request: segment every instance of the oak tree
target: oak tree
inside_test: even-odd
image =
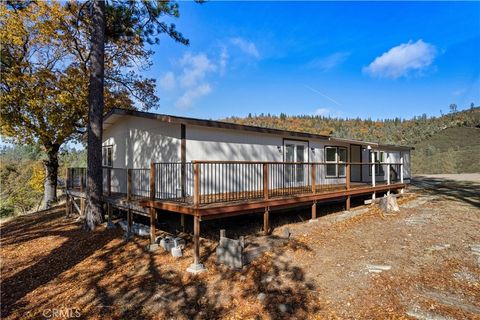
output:
[[[70,140],[79,140],[84,133],[88,120],[88,97],[89,79],[92,73],[92,56],[88,40],[91,36],[91,20],[88,9],[92,2],[42,2],[11,1],[0,3],[0,28],[2,76],[0,82],[1,96],[0,100],[1,112],[0,116],[1,134],[16,143],[41,145],[46,153],[45,168],[46,173],[44,193],[44,206],[47,207],[56,200],[56,193],[58,170],[58,152],[61,146]],[[111,35],[105,43],[105,77],[103,95],[105,103],[104,112],[113,107],[149,109],[158,103],[158,98],[155,94],[155,80],[142,77],[140,72],[151,65],[150,57],[152,53],[147,47],[141,34],[129,34],[113,24]],[[121,14],[112,12],[113,17]],[[121,19],[113,18],[118,23]]]

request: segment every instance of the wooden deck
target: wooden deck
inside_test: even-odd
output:
[[[384,182],[372,187],[367,183],[351,182],[348,191],[346,184],[333,184],[326,186],[317,186],[314,193],[310,187],[290,188],[288,190],[280,189],[274,190],[274,193],[279,195],[266,199],[260,198],[256,199],[251,197],[247,200],[234,200],[245,198],[248,191],[236,193],[231,192],[227,193],[203,195],[201,197],[204,204],[196,205],[193,203],[191,198],[178,198],[174,200],[164,199],[158,199],[152,200],[147,197],[134,197],[129,200],[127,194],[114,192],[109,195],[105,194],[103,198],[105,202],[121,210],[132,210],[139,214],[149,216],[148,208],[152,207],[156,209],[170,211],[193,216],[199,216],[201,221],[231,216],[245,214],[251,212],[260,212],[266,207],[273,209],[277,209],[304,205],[316,201],[324,201],[371,194],[374,192],[383,192],[396,190],[405,188],[406,184],[397,183],[388,185]],[[85,192],[79,188],[67,189],[67,194],[73,197],[80,198],[85,198]]]
[[[175,212],[188,215],[198,216],[201,221],[249,213],[262,211],[267,207],[271,209],[278,209],[288,207],[302,206],[310,203],[338,199],[343,199],[347,200],[348,197],[358,196],[371,194],[375,192],[386,192],[405,188],[406,184],[402,183],[392,184],[388,185],[385,183],[372,187],[366,183],[353,183],[347,191],[345,184],[330,185],[329,188],[317,188],[315,192],[307,190],[290,195],[271,197],[267,199],[239,200],[227,200],[237,198],[230,193],[226,194],[218,194],[205,196],[226,199],[223,201],[217,201],[212,203],[197,205],[190,202],[184,202],[164,200],[152,200],[148,199],[138,200],[138,205],[146,207],[152,207],[157,209]]]
[[[223,218],[257,212],[263,212],[264,234],[270,234],[269,215],[272,210],[310,205],[312,221],[317,219],[316,210],[318,202],[333,200],[344,200],[346,209],[350,210],[351,197],[370,195],[375,199],[376,193],[403,190],[406,186],[403,179],[403,163],[294,163],[197,161],[189,163],[152,163],[149,169],[136,169],[104,168],[104,177],[106,187],[103,198],[107,206],[109,221],[112,215],[112,206],[127,211],[128,224],[131,228],[134,213],[150,217],[150,242],[155,247],[157,213],[157,209],[179,213],[183,224],[185,215],[193,216],[194,264],[197,268],[200,262],[199,243],[201,221]],[[71,198],[85,198],[85,170],[80,168],[67,170],[67,214],[71,209]],[[365,170],[372,177],[370,182],[352,182],[350,178],[352,169],[356,166],[360,170]],[[337,172],[344,172],[343,176],[337,175],[337,179],[329,180],[325,172],[332,172],[333,166]],[[81,207],[78,211],[83,212],[86,200],[81,200]],[[375,181],[378,174],[384,175],[379,181]]]

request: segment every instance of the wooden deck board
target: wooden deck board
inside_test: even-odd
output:
[[[340,199],[349,196],[356,196],[378,192],[405,188],[405,184],[398,183],[389,185],[384,184],[373,187],[366,185],[358,185],[348,190],[344,189],[313,193],[310,191],[309,193],[265,199],[256,199],[244,200],[216,203],[212,203],[195,207],[193,204],[190,204],[156,200],[152,201],[148,200],[140,201],[140,204],[145,206],[192,215],[199,216],[204,220],[212,218],[216,216],[234,215],[244,213],[258,211],[267,207],[275,208],[289,206],[296,206],[317,201],[333,199]]]
[[[206,220],[229,216],[261,211],[268,207],[277,209],[287,207],[292,207],[304,205],[316,201],[322,201],[346,198],[348,196],[356,196],[397,189],[405,188],[405,184],[399,183],[388,185],[384,182],[380,182],[374,187],[367,183],[350,182],[350,189],[347,190],[345,184],[319,185],[315,187],[315,193],[313,193],[310,186],[301,187],[297,188],[277,189],[270,190],[268,199],[263,198],[263,194],[255,198],[252,196],[260,193],[257,191],[250,193],[248,192],[201,195],[202,204],[195,206],[190,198],[173,201],[156,199],[152,201],[145,197],[137,197],[128,202],[126,198],[126,194],[114,193],[108,196],[104,196],[104,201],[124,209],[131,209],[144,214],[148,214],[148,207],[190,215],[199,216],[201,220]],[[84,192],[75,189],[71,189],[67,192],[74,197],[84,197]],[[215,202],[211,201],[215,198]]]

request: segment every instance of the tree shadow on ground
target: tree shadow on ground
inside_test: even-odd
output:
[[[237,286],[230,290],[237,290],[242,298],[260,306],[262,316],[272,319],[289,318],[303,319],[321,310],[314,280],[306,278],[305,271],[297,265],[291,258],[290,251],[303,250],[306,254],[312,251],[309,246],[294,239],[285,239],[272,236],[274,244],[266,253],[241,270],[233,270],[223,266],[216,266],[219,276],[217,283],[231,283]],[[253,313],[246,313],[245,317],[253,317]]]
[[[480,183],[465,181],[459,181],[444,179],[419,176],[412,180],[412,185],[418,188],[420,192],[429,195],[439,195],[447,198],[453,200],[461,201],[480,208]]]
[[[128,318],[143,319],[157,317],[195,319],[221,318],[236,313],[251,302],[256,308],[245,316],[255,317],[260,314],[271,318],[286,317],[300,317],[317,308],[311,304],[314,285],[306,279],[304,271],[286,257],[289,250],[309,250],[307,245],[291,240],[273,248],[250,265],[239,271],[216,265],[213,257],[216,241],[201,239],[205,245],[203,251],[209,271],[198,276],[191,276],[184,271],[191,262],[191,245],[185,252],[185,257],[176,260],[164,251],[150,252],[145,248],[149,240],[138,238],[125,242],[122,238],[123,233],[120,229],[106,230],[101,227],[93,233],[84,230],[71,218],[64,218],[64,210],[53,210],[52,212],[26,216],[3,225],[1,229],[3,267],[16,266],[9,260],[20,259],[31,252],[47,237],[54,237],[51,250],[32,258],[33,262],[17,270],[9,270],[8,275],[1,282],[1,318],[42,317],[42,312],[45,308],[74,307],[84,316],[99,316],[103,318]],[[243,306],[231,305],[234,300],[244,301]],[[265,293],[265,299],[256,299],[259,293]]]
[[[89,233],[76,226],[71,228],[73,221],[64,218],[64,211],[58,209],[41,215],[30,215],[22,217],[1,227],[2,246],[21,246],[31,240],[47,237],[55,236],[63,240],[60,246],[56,247],[45,256],[40,257],[38,261],[6,278],[2,278],[1,285],[2,317],[6,317],[15,309],[21,306],[20,300],[29,293],[55,279],[63,272],[70,269],[117,236],[116,232],[101,232]],[[33,245],[29,250],[34,254],[36,249]]]

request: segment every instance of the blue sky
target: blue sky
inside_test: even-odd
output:
[[[450,104],[455,103],[462,109],[469,107],[471,102],[480,105],[480,2],[401,2],[211,2],[200,5],[190,2],[179,2],[181,17],[175,20],[177,27],[192,42],[187,48],[164,36],[159,45],[154,46],[153,67],[144,74],[157,79],[160,107],[156,111],[163,113],[213,119],[259,113],[315,114],[345,117],[380,118],[397,117],[408,118],[419,114],[439,115],[441,109],[446,113]]]

